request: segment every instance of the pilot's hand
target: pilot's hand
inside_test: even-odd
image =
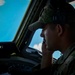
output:
[[[45,56],[49,56],[47,55],[51,56],[52,56],[52,55],[54,51],[50,50],[48,50],[44,41],[43,40],[42,47],[42,55]]]
[[[46,45],[44,41],[42,44],[42,56],[41,65],[41,69],[45,68],[52,65],[52,55],[54,51],[50,50],[49,51],[46,47]]]

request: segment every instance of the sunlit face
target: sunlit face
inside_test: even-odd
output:
[[[43,37],[47,48],[50,50],[55,50],[57,46],[58,42],[59,38],[58,40],[58,35],[56,31],[56,28],[52,29],[48,23],[47,25],[44,25],[46,26],[42,29],[41,36],[42,37]]]

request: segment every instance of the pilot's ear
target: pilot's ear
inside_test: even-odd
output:
[[[56,30],[59,37],[60,36],[63,34],[63,29],[61,25],[59,24],[57,24],[56,26]]]

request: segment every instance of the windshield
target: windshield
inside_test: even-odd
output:
[[[0,0],[0,42],[2,42],[13,41],[19,27],[24,16],[29,4],[31,0]]]

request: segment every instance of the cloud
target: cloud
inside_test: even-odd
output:
[[[43,43],[38,43],[40,44],[36,44],[32,47],[42,52],[41,48],[42,44]]]
[[[5,4],[5,0],[0,0],[0,6],[4,5]]]

